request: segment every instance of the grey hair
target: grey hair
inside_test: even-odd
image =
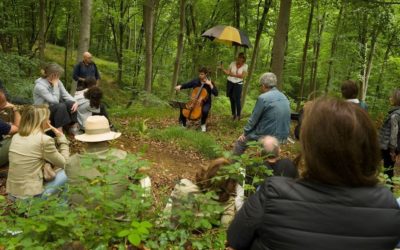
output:
[[[277,85],[277,79],[275,74],[271,72],[267,72],[262,75],[259,80],[260,84],[264,85],[264,86],[269,88],[274,87]]]
[[[279,142],[276,137],[270,136],[265,136],[261,138],[259,140],[263,147],[263,152],[267,158],[275,158],[279,156],[280,151],[280,147]]]
[[[46,78],[52,74],[57,74],[61,76],[64,72],[64,70],[59,64],[55,63],[50,63],[46,65],[42,73],[42,77]]]

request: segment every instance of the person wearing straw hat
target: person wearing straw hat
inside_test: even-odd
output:
[[[80,135],[75,135],[76,140],[86,143],[84,154],[76,154],[72,156],[68,162],[65,170],[68,177],[68,183],[72,186],[81,186],[87,183],[87,180],[94,180],[95,178],[102,177],[102,173],[94,166],[86,167],[82,167],[81,164],[82,158],[93,157],[102,161],[106,164],[110,156],[120,160],[127,158],[127,152],[119,149],[111,149],[108,142],[121,136],[121,133],[111,131],[107,118],[103,116],[89,116],[85,123],[85,133]],[[127,187],[126,182],[122,181],[117,181],[113,186],[113,191],[115,196],[117,197],[121,196],[124,191]],[[82,204],[84,201],[82,195],[72,194],[70,201],[74,204]],[[141,185],[150,188],[150,178],[141,180]],[[110,169],[110,173],[116,172],[114,169]]]

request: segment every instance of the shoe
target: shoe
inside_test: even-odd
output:
[[[232,121],[235,121],[236,120],[236,116],[234,115],[232,115]]]
[[[237,116],[236,118],[238,122],[239,121],[241,120],[241,116]]]
[[[204,124],[202,125],[201,126],[201,130],[202,132],[206,132],[206,125]]]

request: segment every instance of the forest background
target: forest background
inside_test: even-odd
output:
[[[125,136],[118,142],[118,146],[131,152],[147,152],[146,158],[157,163],[152,173],[157,189],[166,184],[171,189],[174,178],[185,177],[193,179],[197,163],[206,164],[206,160],[220,156],[221,150],[229,150],[233,141],[240,135],[246,118],[236,124],[230,121],[229,99],[224,94],[226,77],[216,68],[222,61],[226,68],[238,52],[246,52],[249,74],[245,82],[243,98],[245,118],[249,116],[259,93],[258,78],[263,72],[272,71],[277,75],[279,87],[290,99],[293,112],[299,110],[305,101],[323,95],[340,96],[340,83],[346,79],[358,80],[360,87],[359,98],[366,101],[369,106],[369,112],[379,125],[389,108],[388,96],[398,85],[400,58],[400,2],[391,0],[166,0],[0,0],[0,78],[12,95],[31,99],[35,79],[40,76],[40,69],[45,63],[54,61],[66,68],[62,81],[72,93],[75,87],[72,78],[73,65],[79,61],[84,51],[91,51],[102,76],[101,87],[105,94],[105,102],[116,126]],[[194,129],[183,131],[177,126],[178,112],[167,105],[170,100],[188,100],[188,92],[176,94],[173,87],[197,76],[197,69],[202,65],[209,67],[221,95],[214,99],[208,133],[202,134]],[[212,236],[202,238],[195,234],[189,234],[189,226],[182,231],[159,231],[166,237],[164,243],[148,241],[159,249],[164,244],[184,246],[190,238],[195,249],[207,248],[207,244],[213,244],[216,249],[224,243],[224,232],[206,231]],[[247,34],[252,44],[252,48],[230,47],[200,37],[204,31],[218,24],[229,25],[239,28]],[[36,241],[30,236],[32,246],[38,246],[50,240],[44,236]],[[52,228],[46,223],[46,229],[40,228],[31,232],[45,235]],[[298,152],[297,144],[287,149],[287,155],[291,156]],[[115,236],[110,232],[110,238],[105,237],[99,244],[106,242],[110,245]],[[160,193],[155,198],[159,207],[163,204]],[[161,166],[160,157],[167,160],[166,166]],[[56,247],[77,238],[72,236]],[[138,216],[145,221],[155,222],[145,216]],[[15,240],[15,246],[21,244],[22,238]],[[143,241],[148,236],[136,234]],[[84,246],[99,246],[92,242]],[[61,233],[53,237],[62,237],[66,235]],[[96,221],[86,227],[97,225]],[[171,173],[164,173],[165,168]]]

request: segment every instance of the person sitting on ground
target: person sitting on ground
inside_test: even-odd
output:
[[[201,129],[202,133],[207,131],[206,127],[206,123],[211,106],[212,102],[211,94],[215,95],[213,96],[218,96],[218,91],[214,83],[207,77],[209,72],[207,68],[202,66],[199,70],[199,77],[194,79],[191,81],[187,83],[181,85],[177,85],[175,88],[176,91],[179,91],[183,89],[193,88],[200,87],[203,83],[208,95],[202,107],[201,120]],[[180,113],[179,120],[180,124],[184,127],[186,127],[186,123],[187,119],[183,114],[181,108]]]
[[[394,175],[394,167],[396,160],[400,153],[400,132],[399,128],[400,118],[400,89],[395,89],[390,98],[390,103],[392,107],[389,111],[380,130],[379,137],[380,147],[381,151],[381,155],[383,159],[383,164],[385,169],[385,173],[388,174],[389,178],[392,179]]]
[[[35,85],[33,93],[34,105],[48,104],[50,111],[50,118],[51,124],[55,127],[62,133],[62,128],[69,125],[71,129],[70,131],[73,135],[77,130],[77,112],[78,104],[75,100],[66,90],[63,84],[59,79],[64,72],[63,68],[59,65],[55,63],[50,63],[45,67],[43,75],[35,81]]]
[[[73,78],[77,83],[77,90],[79,91],[84,89],[85,87],[85,81],[89,78],[95,78],[96,82],[96,85],[98,85],[100,81],[100,75],[96,64],[92,61],[92,57],[91,53],[87,52],[83,52],[83,60],[75,65],[73,72]]]
[[[39,197],[46,198],[47,196],[55,194],[61,190],[66,182],[66,176],[63,169],[69,156],[69,143],[64,134],[52,126],[49,121],[50,111],[46,105],[30,106],[25,108],[22,112],[20,126],[17,134],[14,135],[11,142],[9,153],[9,169],[6,187],[6,190],[11,200],[18,198],[23,199],[33,197]],[[45,162],[49,163],[57,169],[55,179],[49,182],[44,182],[43,169]],[[49,129],[56,135],[54,139],[44,133]],[[59,149],[55,145],[57,144]]]
[[[76,92],[75,98],[78,103],[78,111],[77,119],[81,130],[84,130],[84,124],[86,120],[89,116],[96,115],[101,115],[106,117],[110,122],[107,111],[105,105],[101,101],[103,94],[102,90],[96,86],[96,82],[95,78],[90,78],[85,81],[85,89]],[[109,126],[113,127],[112,125]]]
[[[0,167],[6,165],[9,160],[9,149],[11,141],[11,136],[18,132],[18,128],[20,124],[21,117],[19,111],[19,109],[12,104],[7,101],[6,97],[6,93],[0,88],[0,117],[1,115],[0,122]]]
[[[357,104],[358,105],[363,109],[367,111],[368,111],[368,107],[366,103],[358,99],[358,87],[355,81],[351,80],[346,80],[342,83],[341,88],[342,97],[347,100],[346,101]]]
[[[92,180],[103,175],[95,166],[82,167],[82,159],[89,157],[94,157],[102,161],[107,165],[107,157],[112,156],[119,160],[124,160],[127,156],[127,152],[122,150],[110,148],[109,141],[116,139],[121,136],[121,133],[111,131],[108,120],[103,116],[89,116],[85,123],[85,133],[80,135],[76,135],[74,139],[85,143],[85,152],[82,154],[76,154],[70,157],[66,167],[66,173],[68,177],[68,183],[72,186],[77,186],[81,187],[83,186]],[[117,181],[113,187],[113,190],[115,197],[120,197],[127,188],[127,185],[121,181]],[[84,204],[84,197],[79,194],[73,194],[70,200],[72,204]],[[151,186],[150,178],[147,177],[140,180],[140,183],[143,188],[149,189]],[[111,175],[113,171],[111,168],[110,173]]]
[[[299,175],[298,170],[291,160],[286,158],[282,159],[280,157],[280,153],[281,151],[280,146],[278,141],[275,137],[271,136],[266,136],[259,139],[263,147],[263,154],[265,157],[265,166],[269,169],[273,171],[273,176],[283,176],[293,178],[298,178]]]
[[[244,128],[244,132],[236,141],[233,151],[235,155],[239,155],[243,154],[247,147],[247,143],[253,140],[257,141],[260,137],[269,135],[276,137],[280,143],[285,143],[289,135],[290,129],[290,120],[291,112],[289,102],[286,96],[276,88],[277,84],[277,79],[275,74],[267,72],[260,77],[260,90],[262,94],[258,98],[256,104],[246,126]]]
[[[230,249],[288,249],[304,250],[308,249],[343,250],[361,249],[365,250],[386,249],[394,249],[400,238],[400,210],[395,198],[389,189],[379,183],[379,166],[380,162],[379,145],[375,126],[365,111],[351,103],[331,98],[321,98],[306,107],[300,137],[301,147],[305,162],[305,170],[299,180],[277,176],[268,178],[257,192],[247,200],[232,222],[227,232],[227,239]]]
[[[221,225],[228,226],[232,220],[235,214],[241,207],[243,203],[244,190],[241,185],[237,183],[237,181],[230,178],[226,180],[218,181],[213,181],[212,179],[218,176],[218,171],[224,166],[229,164],[228,160],[224,158],[218,158],[210,163],[208,166],[202,168],[196,175],[196,184],[187,179],[181,179],[178,184],[176,184],[170,196],[170,200],[165,209],[164,212],[173,214],[174,207],[179,206],[180,201],[181,202],[190,195],[194,195],[202,192],[204,193],[208,191],[215,191],[218,196],[217,201],[223,205],[224,209],[223,213],[221,215]]]

